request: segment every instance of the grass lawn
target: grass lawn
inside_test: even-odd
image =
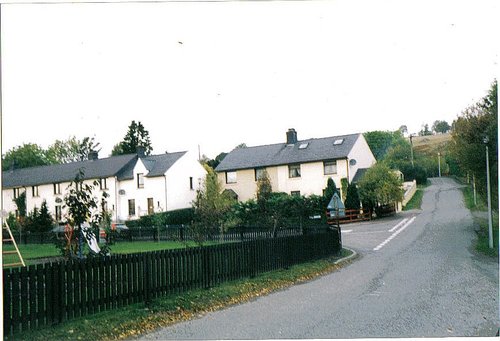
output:
[[[424,192],[424,189],[429,186],[429,183],[428,183],[424,185],[417,185],[417,189],[414,195],[407,204],[407,205],[403,207],[403,211],[406,211],[414,209],[421,209],[422,200]]]
[[[289,287],[295,284],[305,282],[338,269],[343,266],[333,263],[341,257],[331,258],[320,260],[290,267],[289,269],[270,272],[251,278],[228,282],[216,287],[208,289],[193,290],[183,294],[169,296],[157,299],[148,307],[143,303],[133,305],[72,320],[62,324],[42,329],[38,331],[18,334],[12,339],[27,340],[114,340],[129,339],[144,333],[185,320],[232,305],[247,302],[258,297]],[[341,258],[350,255],[350,251],[344,249]]]
[[[494,249],[489,249],[489,235],[488,218],[474,216],[474,222],[479,226],[479,230],[477,233],[478,238],[475,247],[478,252],[494,257],[498,257],[499,222],[499,217],[498,212],[493,211],[492,217],[493,239]],[[474,204],[473,191],[469,186],[461,188],[464,196],[464,202],[467,208],[473,212],[487,212],[487,203],[485,199],[478,195],[477,198],[477,205]]]
[[[123,254],[174,249],[185,248],[186,244],[181,242],[165,241],[156,242],[154,241],[139,241],[135,242],[118,242],[110,246],[112,254]],[[39,263],[40,258],[60,257],[60,253],[54,244],[20,244],[18,246],[26,265],[30,265]],[[18,262],[17,255],[3,255],[3,262],[7,264],[11,263]],[[4,246],[4,250],[15,250],[12,244]],[[189,242],[187,246],[196,246],[195,242]],[[211,243],[206,243],[204,244],[208,245]]]

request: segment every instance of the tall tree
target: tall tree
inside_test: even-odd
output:
[[[434,132],[439,133],[446,133],[450,131],[451,127],[446,121],[442,120],[436,120],[433,124],[432,129]]]
[[[2,170],[5,171],[11,169],[15,169],[48,165],[51,164],[51,160],[47,156],[46,151],[40,146],[36,144],[30,143],[26,143],[21,146],[15,147],[7,151],[5,155],[2,159]]]
[[[51,161],[51,163],[67,163],[88,160],[91,152],[98,152],[101,150],[100,143],[96,142],[94,137],[85,137],[81,140],[77,139],[74,135],[65,140],[57,140],[47,149],[47,156]]]
[[[359,210],[360,208],[360,200],[357,187],[356,184],[352,183],[348,185],[345,203],[345,207],[346,209],[350,209]]]
[[[489,150],[492,192],[493,203],[497,206],[498,198],[498,139],[497,141],[498,126],[497,81],[494,81],[486,96],[476,103],[466,108],[458,118],[452,123],[452,133],[451,156],[455,159],[463,173],[462,174],[474,175],[477,183],[476,187],[480,193],[486,193],[486,156],[485,150],[487,145]]]
[[[221,237],[224,230],[225,216],[230,210],[235,201],[227,192],[223,191],[223,187],[218,178],[216,173],[209,167],[205,167],[207,174],[201,187],[197,191],[197,195],[196,199],[193,203],[194,211],[194,221],[191,227],[198,243],[202,243],[207,235],[216,233],[219,230]]]
[[[383,163],[377,163],[377,164],[368,169],[362,179],[358,184],[359,188],[359,194],[360,198],[363,203],[363,208],[371,209],[377,206],[401,201],[403,195],[401,187],[401,181],[393,171]]]
[[[432,133],[429,129],[429,125],[428,124],[424,124],[422,127],[421,131],[418,133],[420,137],[421,136],[427,136],[432,135]]]
[[[131,154],[136,153],[138,147],[143,147],[145,155],[150,155],[153,149],[151,143],[148,131],[144,127],[140,121],[138,122],[132,121],[124,138],[119,144],[114,146],[112,153],[112,155],[116,155]]]

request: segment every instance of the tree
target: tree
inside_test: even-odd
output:
[[[53,163],[61,164],[88,160],[91,152],[98,152],[102,149],[99,147],[101,143],[95,142],[95,138],[85,137],[81,140],[78,140],[74,135],[66,140],[56,140],[47,150],[47,156],[51,161]]]
[[[433,124],[432,129],[434,132],[439,133],[447,133],[449,130],[450,132],[451,127],[446,121],[442,120],[443,121],[436,120]]]
[[[36,206],[31,213],[27,216],[25,226],[25,230],[32,232],[47,232],[51,230],[53,226],[53,221],[52,217],[49,212],[45,199],[42,203],[40,210]]]
[[[420,136],[427,136],[432,135],[432,133],[429,129],[429,128],[428,124],[424,124],[422,127],[421,131],[417,134]]]
[[[215,159],[207,159],[209,158],[204,155],[204,156],[201,161],[201,164],[205,164],[209,165],[212,169],[215,169],[222,161],[228,154],[229,153],[222,152],[221,153],[217,155]]]
[[[398,145],[403,145],[408,143],[404,138],[402,132],[398,130],[394,132],[386,131],[373,131],[367,132],[363,134],[376,160],[379,161],[383,159],[390,149]]]
[[[359,195],[363,204],[363,208],[372,209],[378,206],[401,201],[403,197],[403,194],[401,186],[401,182],[397,175],[388,167],[382,163],[377,163],[377,164],[368,169],[362,179],[358,184],[359,188]]]
[[[489,139],[487,144],[489,149],[492,192],[492,200],[494,205],[497,205],[498,199],[498,157],[497,153],[498,147],[498,143],[497,139],[498,129],[497,80],[495,80],[492,84],[486,96],[476,103],[466,108],[458,118],[452,123],[452,143],[450,149],[451,154],[450,157],[454,159],[461,171],[461,175],[474,175],[477,184],[476,188],[480,194],[486,194],[486,163],[485,146],[484,139]]]
[[[126,134],[123,140],[117,145],[115,145],[112,151],[112,155],[132,154],[137,152],[137,147],[143,147],[145,155],[150,155],[153,149],[151,143],[148,131],[144,127],[140,121],[136,123],[134,119],[129,126]]]
[[[26,143],[21,146],[15,147],[7,151],[5,155],[2,159],[2,170],[5,171],[12,169],[16,169],[40,166],[49,165],[51,163],[46,154],[46,151],[40,146],[36,144],[30,143]]]
[[[98,220],[97,216],[92,215],[98,208],[98,199],[91,194],[99,182],[96,181],[91,185],[84,182],[84,171],[80,170],[74,180],[70,183],[69,190],[64,197],[65,208],[67,208],[68,216],[67,223],[69,227],[66,237],[69,242],[65,245],[58,245],[62,250],[64,255],[70,257],[77,255],[79,259],[83,258],[83,242],[89,240],[95,236],[91,229],[84,229],[84,225],[95,226]]]
[[[225,216],[230,210],[235,201],[226,191],[223,191],[223,187],[218,178],[216,173],[209,167],[205,167],[208,172],[202,185],[197,191],[197,197],[193,204],[194,210],[194,220],[191,228],[196,238],[196,241],[200,244],[204,241],[207,235],[214,234],[219,230],[221,238],[224,231]]]
[[[334,194],[339,192],[338,191],[335,182],[332,178],[328,178],[326,187],[323,191],[323,208],[325,211],[330,201]]]
[[[398,130],[402,136],[403,136],[408,133],[408,129],[406,125],[401,125]]]
[[[348,209],[359,210],[360,208],[360,200],[357,187],[356,184],[352,183],[348,185],[347,189],[347,193],[345,203],[345,208]]]

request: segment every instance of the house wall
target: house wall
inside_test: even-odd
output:
[[[349,165],[349,182],[351,182],[356,173],[359,168],[368,168],[375,164],[376,160],[371,151],[371,150],[362,134],[359,134],[359,136],[353,147],[348,155],[348,159],[351,160],[353,159],[356,160],[355,166]]]
[[[200,184],[205,178],[206,172],[202,165],[197,160],[196,155],[192,152],[188,152],[180,158],[166,173],[166,193],[167,197],[166,210],[173,210],[191,207],[193,202],[196,198],[196,192]],[[190,178],[192,178],[192,189],[190,185]]]
[[[119,195],[119,208],[117,216],[117,221],[123,221],[131,219],[135,219],[148,213],[148,198],[153,198],[154,207],[156,212],[158,206],[164,209],[165,207],[164,182],[163,178],[148,178],[147,175],[148,171],[141,160],[139,158],[133,170],[133,179],[123,180],[119,181],[118,188],[118,193],[124,192],[124,194]],[[128,202],[131,198],[135,200],[135,214],[130,216]],[[141,173],[144,175],[144,184],[143,188],[138,188],[137,179],[137,175]]]
[[[301,163],[301,177],[290,179],[288,165],[275,166],[266,168],[274,192],[284,192],[289,194],[293,191],[300,191],[300,195],[322,195],[327,183],[329,177],[332,177],[336,184],[340,189],[340,179],[347,176],[348,171],[347,166],[347,160],[337,160],[337,173],[324,175],[324,166],[323,161],[319,162]],[[237,182],[233,184],[226,184],[226,172],[222,172],[218,173],[219,180],[225,189],[231,189],[238,194],[238,200],[245,201],[256,197],[257,185],[255,178],[255,169],[246,169],[242,170],[237,170]]]
[[[63,208],[64,204],[64,196],[68,193],[70,182],[62,182],[60,184],[61,194],[54,194],[54,184],[46,184],[38,186],[38,196],[33,196],[32,186],[23,187],[20,189],[20,193],[26,191],[26,204],[27,214],[33,211],[35,207],[40,208],[44,200],[46,201],[48,210],[55,220],[56,214],[56,206],[61,206],[62,214],[62,220],[64,220],[68,210]],[[103,192],[107,192],[109,196],[106,200],[108,204],[108,208],[115,216],[115,205],[116,207],[115,192],[116,182],[114,178],[106,178],[107,189],[101,190],[99,186],[94,186],[94,181],[99,180],[100,179],[93,179],[85,180],[83,183],[94,187],[93,195],[98,199],[99,203],[102,197]],[[2,189],[3,210],[9,213],[16,211],[17,207],[13,200],[14,198],[14,192],[12,188]]]

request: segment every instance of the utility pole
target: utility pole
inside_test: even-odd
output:
[[[487,145],[489,141],[488,137],[485,137],[483,141],[485,143],[486,147],[486,159],[487,181],[487,190],[488,212],[488,228],[489,244],[489,248],[492,249],[493,247],[493,243],[492,222],[491,197],[490,175],[489,164],[489,152],[488,145]]]
[[[440,178],[441,176],[441,164],[440,157],[441,155],[439,151],[438,153],[438,174]]]
[[[412,138],[413,138],[413,134],[410,134],[409,139],[410,137],[411,151],[411,159],[412,167],[414,167],[413,149]]]

